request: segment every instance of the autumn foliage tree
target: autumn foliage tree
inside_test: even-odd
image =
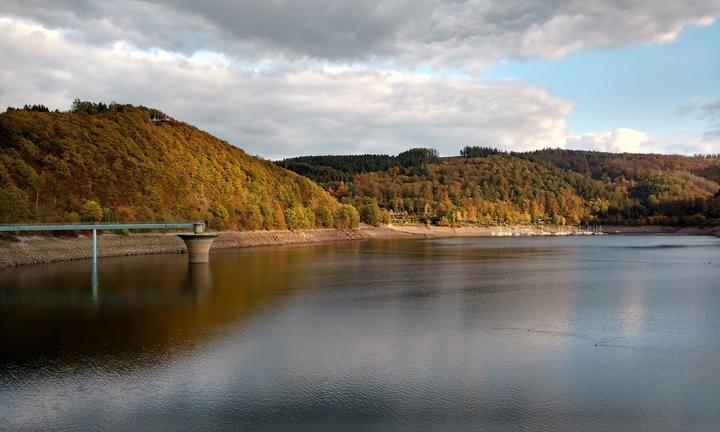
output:
[[[360,220],[365,223],[371,225],[375,226],[379,225],[382,221],[382,211],[377,203],[374,202],[363,205],[360,209]]]
[[[30,208],[27,195],[24,191],[12,185],[4,188],[0,188],[0,223],[14,223],[27,220],[30,216]]]
[[[348,229],[358,227],[360,219],[359,214],[357,210],[354,206],[345,204],[340,206],[335,212],[334,216],[335,226],[341,229]]]
[[[87,200],[83,205],[80,214],[81,221],[86,222],[101,222],[103,218],[103,209],[99,203],[93,200]]]

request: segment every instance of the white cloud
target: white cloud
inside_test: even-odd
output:
[[[648,150],[642,147],[649,142],[649,138],[646,133],[636,130],[628,128],[619,128],[611,131],[570,136],[567,143],[568,148],[593,150],[605,152],[632,153],[637,153]]]
[[[682,135],[650,137],[647,133],[629,128],[619,128],[611,131],[601,132],[594,132],[577,135],[570,135],[567,139],[567,148],[578,150],[591,150],[607,152],[682,154],[688,155],[701,154],[716,154],[720,152],[720,124],[715,126],[718,130],[716,136],[712,135],[712,130],[700,136],[696,134],[688,133]]]
[[[455,77],[442,77],[361,69],[306,68],[279,72],[243,67],[210,57],[187,57],[162,51],[141,51],[121,42],[105,47],[90,46],[68,39],[63,33],[32,24],[4,18],[0,23],[0,51],[7,54],[0,64],[0,73],[4,78],[0,87],[0,104],[17,106],[27,103],[43,103],[52,107],[67,108],[74,97],[93,100],[116,101],[155,106],[178,118],[197,125],[253,153],[273,157],[319,153],[400,152],[412,146],[433,146],[445,154],[455,154],[464,145],[491,145],[516,150],[563,146],[566,134],[565,118],[573,108],[570,103],[552,96],[542,89],[514,80],[486,81]]]
[[[74,98],[141,104],[156,107],[180,119],[204,129],[252,153],[274,158],[303,154],[338,153],[397,153],[413,146],[435,147],[444,155],[454,155],[465,145],[493,146],[511,150],[528,150],[547,147],[563,147],[632,152],[665,149],[711,148],[718,139],[711,130],[704,142],[683,146],[649,138],[645,133],[630,128],[570,136],[565,122],[573,107],[571,102],[555,97],[542,89],[517,80],[478,80],[457,76],[432,76],[409,73],[387,67],[383,73],[364,63],[345,64],[305,59],[283,60],[281,56],[239,58],[236,51],[212,50],[208,34],[228,31],[214,27],[210,19],[179,9],[164,17],[140,17],[145,20],[178,18],[178,22],[148,33],[122,15],[122,2],[108,6],[120,15],[101,19],[95,4],[62,14],[51,8],[33,8],[34,18],[50,24],[0,16],[0,107],[40,103],[65,110]],[[514,8],[482,12],[498,27],[486,36],[499,45],[490,49],[483,43],[454,41],[450,29],[470,26],[467,7],[493,8],[476,2],[445,3],[441,7],[460,10],[432,13],[433,27],[441,30],[416,40],[406,38],[408,46],[422,45],[426,57],[456,56],[465,49],[468,54],[504,47],[508,28],[531,39],[510,45],[531,52],[529,40],[564,39],[551,29],[555,19],[539,13],[539,9],[526,5],[521,19]],[[586,46],[576,41],[571,47],[562,48],[560,43],[538,44],[536,55],[556,56],[544,48],[568,52]],[[185,30],[207,36],[188,50],[182,35],[183,19],[189,20]],[[106,30],[104,41],[94,40],[91,31],[97,25]],[[393,52],[393,44],[378,42],[372,52]],[[126,2],[138,11],[145,7],[162,9],[162,5]],[[8,1],[4,6],[19,15],[24,9]],[[545,27],[531,24],[537,21],[549,23]],[[711,103],[702,107],[713,114]],[[160,41],[148,49],[150,39]],[[520,55],[522,50],[514,48],[508,51]],[[379,5],[376,13],[387,13]],[[572,16],[579,16],[580,4]],[[549,15],[561,6],[552,6]]]

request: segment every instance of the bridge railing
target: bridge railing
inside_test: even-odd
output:
[[[97,245],[98,247],[97,234],[97,230],[136,230],[159,229],[193,229],[194,233],[198,234],[204,232],[206,225],[202,222],[180,222],[178,223],[81,223],[59,224],[28,224],[6,225],[0,225],[0,232],[36,232],[59,231],[92,231],[92,255],[93,263],[97,263]]]
[[[204,223],[192,222],[181,222],[179,223],[80,223],[58,224],[24,224],[0,225],[0,232],[61,231],[80,231],[103,230],[135,230],[158,229],[196,229],[196,226],[201,225],[204,231]]]

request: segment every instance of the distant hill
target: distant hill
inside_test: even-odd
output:
[[[313,156],[301,156],[278,161],[278,165],[313,179],[318,182],[351,181],[354,175],[362,173],[381,171],[397,166],[405,168],[427,163],[437,162],[439,159],[436,151],[432,149],[414,148],[401,153],[397,156],[368,154],[347,156],[339,155]]]
[[[27,106],[22,109],[10,109],[0,115],[0,223],[32,221],[74,221],[78,220],[127,221],[207,220],[216,228],[260,229],[330,226],[352,224],[353,209],[343,207],[329,194],[309,179],[252,156],[192,126],[175,120],[155,109],[115,104],[108,105],[76,101],[71,112],[51,112],[42,106]]]
[[[374,155],[290,158],[277,163],[318,181],[337,198],[360,207],[373,203],[399,217],[447,225],[466,223],[536,223],[541,222],[563,224],[593,223],[600,224],[652,224],[695,225],[714,224],[720,216],[720,199],[716,196],[720,187],[720,158],[712,156],[693,157],[670,155],[618,154],[583,151],[549,150],[521,153],[508,153],[489,148],[467,147],[461,151],[462,157],[446,158],[401,165],[394,156]],[[377,160],[383,163],[374,170],[357,168],[372,166]]]

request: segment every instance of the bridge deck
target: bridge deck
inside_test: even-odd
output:
[[[77,224],[38,224],[16,225],[0,225],[0,232],[42,231],[80,231],[103,230],[126,230],[163,229],[192,229],[195,223],[189,222],[183,222],[181,223],[116,223],[94,224],[83,223]]]
[[[90,223],[70,224],[37,224],[15,225],[0,225],[0,232],[21,232],[66,231],[92,231],[92,258],[94,266],[97,262],[98,253],[97,251],[98,245],[97,230],[132,230],[155,229],[193,229],[196,233],[204,231],[204,223],[200,222],[182,222],[180,223],[99,223],[94,224]],[[196,227],[200,228],[198,231]]]

